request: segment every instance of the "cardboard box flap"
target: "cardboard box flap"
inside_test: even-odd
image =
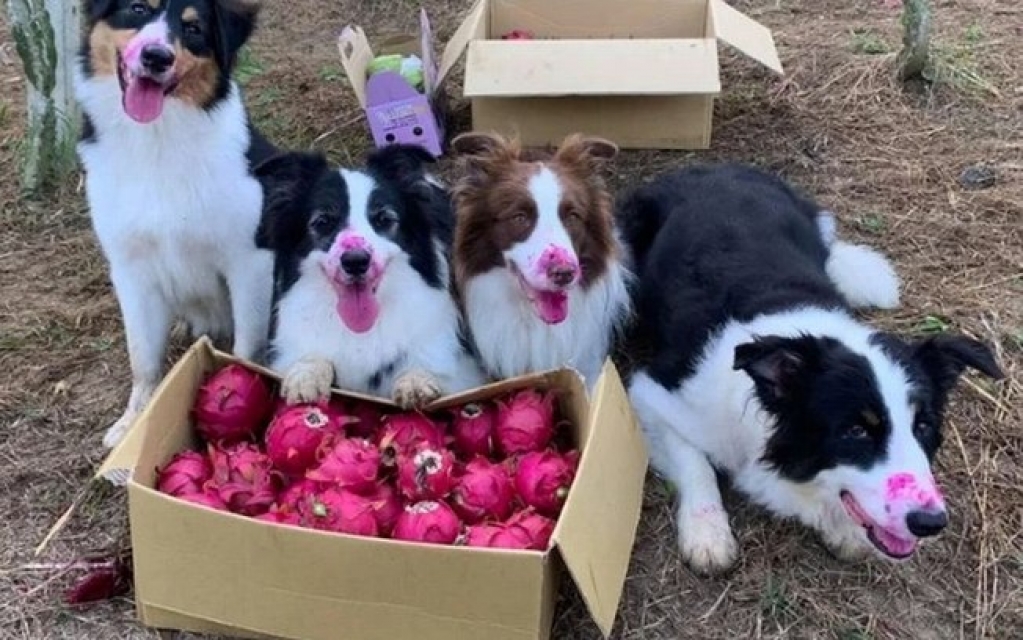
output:
[[[486,25],[484,19],[487,13],[488,0],[477,0],[450,39],[445,47],[441,58],[436,80],[436,87],[441,87],[450,72],[465,52],[470,42],[476,39],[482,39],[486,37]]]
[[[653,95],[716,94],[720,91],[717,44],[714,39],[686,39],[578,40],[509,41],[495,40],[472,41],[468,48],[464,94],[468,97],[524,97],[578,95]]]
[[[420,13],[420,53],[423,67],[425,91],[428,96],[433,96],[437,88],[437,69],[435,57],[432,27],[427,14],[425,8],[421,8]]]
[[[767,28],[727,4],[722,0],[710,0],[708,18],[710,23],[708,31],[721,40],[779,74],[784,73],[771,31]]]
[[[595,622],[606,637],[610,635],[615,618],[629,564],[641,507],[648,459],[646,447],[621,380],[610,360],[605,366],[593,393],[594,403],[591,407],[584,455],[577,477],[554,532],[554,541]]]
[[[95,477],[104,479],[117,486],[125,486],[131,478],[141,455],[153,406],[151,402],[140,414],[126,435],[119,444],[115,446],[96,472]],[[163,379],[154,392],[153,398],[169,392],[164,388],[180,386],[179,380],[182,376],[172,374],[179,373],[180,369],[194,366],[199,354],[213,351],[213,346],[208,337],[202,336],[192,345]]]
[[[367,38],[361,27],[345,26],[338,38],[338,48],[343,67],[358,101],[362,108],[366,108],[366,74],[374,55]]]

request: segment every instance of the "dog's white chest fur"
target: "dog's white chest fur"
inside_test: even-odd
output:
[[[262,191],[258,182],[248,173],[245,153],[250,139],[240,99],[234,94],[210,113],[168,99],[162,118],[146,126],[131,121],[122,111],[120,90],[114,78],[103,80],[89,80],[78,87],[82,103],[97,129],[97,140],[80,144],[79,153],[86,170],[86,185],[94,229],[111,266],[116,287],[122,269],[157,289],[174,315],[186,319],[196,331],[226,337],[233,332],[228,292],[228,274],[239,261],[249,261],[256,251],[253,238],[261,215]],[[259,267],[266,282],[270,283],[272,258],[268,252],[263,252]]]
[[[570,293],[568,318],[560,324],[548,325],[537,316],[530,302],[525,298],[515,277],[505,268],[493,269],[466,282],[464,297],[465,313],[479,356],[488,372],[502,379],[534,372],[565,367],[575,368],[583,375],[589,388],[595,383],[609,350],[615,330],[626,317],[629,307],[625,269],[614,262],[606,275],[585,290],[578,288]]]

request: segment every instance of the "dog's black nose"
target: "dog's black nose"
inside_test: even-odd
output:
[[[907,514],[906,519],[907,527],[912,534],[918,537],[928,537],[937,535],[948,525],[948,517],[946,511],[912,511]]]
[[[548,269],[548,278],[556,285],[562,287],[567,286],[572,283],[576,276],[576,270],[569,266],[554,266]]]
[[[144,68],[148,71],[154,74],[159,74],[165,72],[173,65],[175,58],[174,52],[160,45],[150,44],[143,47],[141,54],[141,61]]]
[[[371,256],[368,251],[361,249],[351,249],[342,253],[340,260],[341,267],[348,275],[356,277],[364,275],[369,269],[371,261]]]

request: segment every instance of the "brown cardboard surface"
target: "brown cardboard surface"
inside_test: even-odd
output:
[[[524,47],[521,41],[482,40],[470,43],[467,55],[464,95],[468,97],[524,97],[580,95],[652,95],[717,94],[720,90],[716,41],[706,39],[658,39],[620,40],[549,40],[532,42]],[[613,82],[607,81],[612,69],[616,71]]]
[[[727,4],[721,0],[708,0],[711,11],[712,33],[721,40],[779,74],[784,72],[770,30]]]
[[[469,43],[474,40],[486,38],[487,34],[486,27],[486,19],[489,8],[488,0],[477,0],[445,46],[441,59],[437,79],[437,87],[441,86],[452,69],[462,57]]]
[[[554,533],[554,538],[564,560],[594,620],[605,635],[610,635],[628,567],[636,529],[633,523],[639,519],[647,461],[647,453],[644,440],[633,418],[625,389],[613,365],[607,364],[595,391],[585,443],[586,456],[581,462],[577,478]]]
[[[518,136],[524,145],[541,146],[558,142],[570,131],[579,131],[611,139],[622,149],[681,149],[704,148],[709,144],[713,103],[710,96],[691,95],[687,96],[617,96],[507,99],[476,98],[471,101],[473,128]]]
[[[705,32],[706,0],[630,0],[625,4],[617,0],[490,0],[488,27],[491,38],[500,38],[501,34],[516,29],[528,29],[538,38],[554,38],[569,39],[592,38],[605,39],[694,38],[709,37]]]
[[[628,406],[612,408],[624,399],[612,364],[604,372],[610,383],[599,381],[591,407],[578,373],[562,370],[499,383],[437,402],[437,408],[524,386],[558,387],[563,411],[573,423],[583,452],[579,474],[556,532],[558,547],[545,553],[423,545],[331,534],[270,524],[181,502],[153,490],[157,467],[193,442],[189,413],[194,393],[207,372],[236,359],[213,350],[208,340],[201,339],[174,365],[137,427],[141,444],[128,488],[138,613],[147,625],[245,637],[374,640],[387,638],[521,640],[549,637],[562,558],[571,563],[573,575],[586,575],[579,585],[601,628],[609,630],[625,576],[617,569],[630,555],[632,536],[626,534],[635,484],[643,485],[645,458],[633,470],[622,466],[637,446],[629,438],[638,436]],[[617,514],[607,542],[587,539],[582,533],[597,504],[608,504]],[[587,476],[605,476],[612,467],[627,475],[610,484]],[[618,447],[626,456],[608,463],[607,448]],[[625,548],[609,550],[608,545],[625,544]],[[630,522],[634,532],[639,512]],[[624,414],[631,425],[618,423]],[[591,447],[598,459],[590,463]]]
[[[366,94],[367,70],[374,57],[373,52],[363,28],[357,27],[346,27],[338,37],[338,48],[344,70],[361,108],[366,108]]]

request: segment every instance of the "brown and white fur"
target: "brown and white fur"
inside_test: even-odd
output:
[[[452,189],[457,213],[452,258],[456,288],[462,305],[468,333],[483,367],[493,378],[500,379],[568,366],[580,372],[591,390],[612,347],[613,340],[629,314],[628,273],[613,222],[613,202],[602,173],[619,149],[609,141],[575,134],[566,138],[555,152],[523,150],[516,141],[486,133],[468,133],[451,142],[462,163],[462,172]]]
[[[257,8],[254,4],[225,0],[90,0],[85,3],[87,29],[76,80],[76,94],[85,114],[79,152],[86,174],[86,190],[93,227],[109,267],[125,330],[132,377],[131,393],[123,415],[107,430],[103,444],[116,446],[145,407],[160,380],[169,336],[175,320],[185,320],[193,334],[233,341],[232,352],[244,358],[257,359],[265,348],[272,292],[273,253],[255,246],[255,233],[261,217],[263,194],[251,168],[273,153],[273,149],[250,124],[238,88],[230,76],[237,52],[254,29]]]

